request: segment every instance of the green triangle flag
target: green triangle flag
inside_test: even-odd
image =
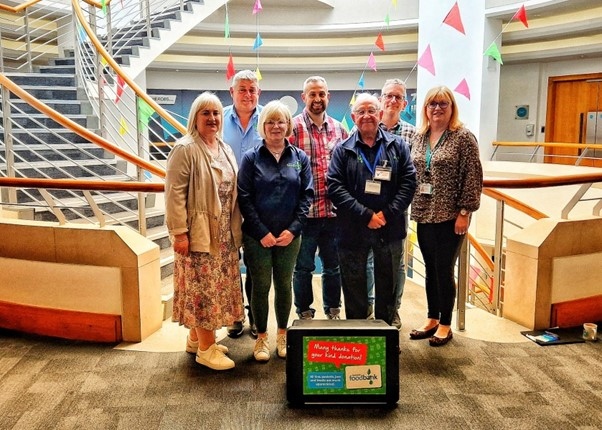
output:
[[[503,64],[502,57],[501,59],[501,54],[495,42],[492,42],[483,55],[487,55],[491,57],[497,61],[501,64]]]
[[[349,133],[350,128],[348,123],[347,120],[346,116],[344,116],[342,121],[341,123],[344,129]]]
[[[385,18],[385,22],[387,26],[388,28],[390,24],[390,18],[388,12]]]
[[[150,118],[155,112],[153,108],[149,106],[145,100],[141,98],[138,98],[138,104],[139,122],[141,129],[145,130],[148,125]]]
[[[106,0],[101,0],[101,8],[104,15],[105,17],[107,14],[107,9]]]

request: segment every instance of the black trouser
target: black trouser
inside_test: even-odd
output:
[[[437,319],[441,325],[451,325],[452,315],[456,294],[456,286],[454,276],[454,269],[464,237],[464,235],[458,235],[454,233],[455,219],[440,223],[417,223],[417,237],[421,253],[424,259],[426,274],[426,293],[428,309],[428,318]]]
[[[399,274],[399,263],[403,249],[403,240],[389,242],[380,238],[378,232],[373,232],[366,237],[358,238],[351,248],[339,245],[338,250],[346,319],[365,319],[368,315],[368,303],[366,265],[369,251],[372,248],[374,255],[375,303],[375,319],[381,319],[390,324],[396,311],[395,288]]]

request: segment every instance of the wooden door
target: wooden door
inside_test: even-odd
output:
[[[586,113],[592,111],[602,111],[602,73],[589,74],[554,77],[549,78],[548,85],[548,97],[545,136],[545,142],[572,143],[585,143],[585,123]],[[545,161],[550,163],[574,165],[583,150],[579,149],[553,147],[555,148],[546,148],[545,155]],[[583,159],[578,165],[587,166],[602,167],[602,159],[590,160]],[[602,152],[602,146],[598,153]]]

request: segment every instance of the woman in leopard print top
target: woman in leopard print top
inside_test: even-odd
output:
[[[422,125],[412,142],[412,155],[417,173],[418,186],[411,207],[411,218],[417,222],[418,242],[425,262],[426,274],[426,291],[428,307],[427,320],[422,327],[409,333],[412,339],[429,339],[430,346],[442,346],[452,338],[451,321],[456,292],[454,269],[463,240],[470,224],[471,214],[479,208],[483,176],[476,137],[459,121],[458,108],[452,91],[446,87],[434,87],[427,93],[422,110]]]

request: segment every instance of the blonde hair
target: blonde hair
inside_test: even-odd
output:
[[[286,137],[292,136],[293,128],[292,116],[289,108],[285,104],[278,100],[273,100],[266,104],[261,111],[258,122],[258,132],[263,139],[267,138],[264,130],[265,122],[271,120],[277,120],[284,119],[287,123]]]
[[[190,109],[187,126],[187,134],[193,138],[198,137],[199,134],[196,128],[196,118],[198,113],[205,109],[212,108],[217,108],[220,114],[220,121],[218,133],[220,139],[222,135],[223,119],[223,106],[219,98],[214,93],[207,91],[205,91],[198,96],[193,102]]]
[[[464,126],[463,124],[459,119],[459,111],[452,91],[447,87],[443,86],[439,86],[430,89],[427,93],[424,100],[421,115],[422,121],[420,126],[418,132],[425,135],[430,129],[430,123],[427,114],[428,105],[435,100],[441,101],[445,101],[449,103],[449,109],[452,109],[452,114],[448,126],[449,131],[455,131]]]

